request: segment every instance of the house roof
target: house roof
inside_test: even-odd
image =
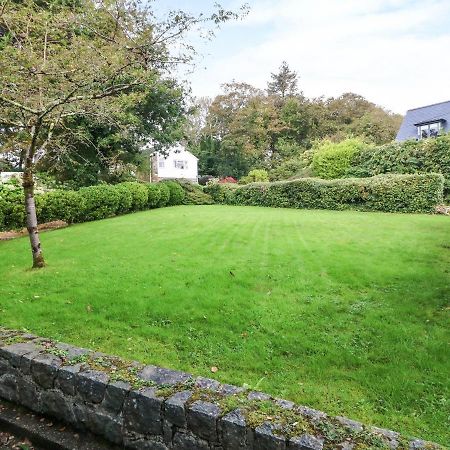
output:
[[[449,131],[450,119],[450,101],[443,102],[417,108],[409,110],[406,115],[397,135],[397,140],[401,141],[413,138],[417,136],[417,126],[420,125],[438,121],[447,122],[446,130]]]
[[[176,144],[168,149],[166,155],[162,155],[158,153],[159,156],[163,156],[164,158],[178,154],[188,154],[189,156],[198,160],[198,158],[184,147],[184,146],[180,144]]]

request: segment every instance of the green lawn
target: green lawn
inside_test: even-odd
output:
[[[48,268],[32,272],[27,238],[0,243],[0,323],[11,328],[25,328],[41,335],[127,357],[208,376],[212,365],[220,369],[213,377],[225,382],[249,386],[323,410],[446,444],[449,440],[449,377],[450,219],[438,216],[294,210],[219,206],[187,206],[148,211],[41,234]]]

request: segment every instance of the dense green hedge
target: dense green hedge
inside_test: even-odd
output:
[[[162,183],[157,185],[159,189],[160,193],[158,202],[157,207],[159,208],[167,206],[169,204],[170,196],[170,191],[169,187],[165,184]]]
[[[62,220],[71,223],[75,222],[85,208],[85,204],[84,199],[78,192],[69,190],[55,190],[36,196],[36,204],[37,212],[40,223],[50,222],[57,220]]]
[[[143,210],[147,208],[149,191],[145,185],[140,183],[132,182],[125,182],[120,184],[127,188],[131,194],[132,202],[131,207],[131,211],[136,211]]]
[[[169,189],[170,194],[168,204],[172,206],[179,205],[183,203],[185,195],[185,193],[183,189],[179,183],[174,181],[166,181],[162,183],[167,186]]]
[[[24,206],[24,196],[22,190],[12,185],[4,185],[0,184],[0,230],[7,230],[21,228],[24,226],[26,218]]]
[[[326,141],[320,144],[314,151],[312,164],[314,175],[323,179],[336,179],[344,176],[351,166],[354,160],[360,153],[364,147],[368,147],[359,139],[348,139],[338,143],[334,143],[330,141]]]
[[[352,166],[347,171],[346,176],[369,177],[380,174],[393,173],[407,174],[408,173],[441,173],[445,178],[445,183],[444,188],[446,193],[450,195],[450,133],[436,138],[417,141],[395,142],[377,147],[367,147],[361,150],[355,157]]]
[[[154,184],[148,184],[146,185],[147,189],[147,207],[151,209],[159,207],[159,205],[161,201],[161,193],[162,189],[158,185]],[[161,206],[165,206],[165,202],[164,204]]]
[[[150,184],[134,182],[125,182],[114,185],[108,185],[104,184],[82,188],[78,191],[66,190],[55,190],[35,195],[38,222],[43,223],[58,220],[63,220],[69,223],[82,222],[101,219],[136,211],[184,203],[185,191],[177,182]],[[26,217],[24,207],[24,198],[22,189],[18,186],[7,184],[0,184],[0,230],[20,229],[24,227]]]
[[[185,195],[183,203],[187,205],[207,205],[214,204],[212,197],[208,194],[204,192],[204,187],[197,184],[188,183],[190,182],[181,181],[180,184],[185,192]]]
[[[205,189],[217,203],[244,205],[279,207],[321,209],[356,209],[370,211],[403,212],[432,212],[437,204],[442,203],[443,187],[443,177],[439,174],[417,174],[413,175],[382,175],[369,178],[352,179],[324,180],[312,178],[305,178],[291,181],[268,183],[256,183],[244,186],[236,187],[220,184],[209,185]]]
[[[204,192],[210,195],[214,202],[220,204],[234,204],[234,191],[240,187],[240,186],[236,184],[220,183],[212,182],[214,183],[209,183],[204,187]]]
[[[444,177],[439,174],[413,174],[409,175],[381,175],[370,178],[352,178],[333,180],[306,178],[283,182],[265,183],[255,183],[244,186],[221,184],[211,184],[203,188],[191,185],[168,182],[149,185],[135,182],[127,182],[114,185],[100,185],[83,188],[78,191],[56,190],[36,195],[36,206],[39,223],[61,220],[72,223],[101,219],[129,212],[178,204],[209,204],[214,203],[279,207],[330,209],[350,209],[396,212],[432,212],[437,204],[442,203]],[[0,185],[0,230],[20,229],[25,226],[24,199],[22,189],[11,185]]]

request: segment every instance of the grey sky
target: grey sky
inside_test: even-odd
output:
[[[275,71],[284,59],[300,76],[300,86],[307,97],[335,96],[348,91],[359,93],[372,101],[396,112],[404,113],[407,109],[450,99],[450,1],[442,0],[250,0],[251,12],[245,20],[224,25],[213,41],[197,45],[204,56],[199,62],[196,70],[190,77],[194,94],[198,96],[214,96],[220,92],[220,85],[233,79],[250,83],[264,89],[271,72]],[[177,8],[197,11],[210,9],[214,2],[207,0],[161,0],[154,5],[160,9]],[[234,0],[221,2],[227,7],[236,7],[241,3]]]

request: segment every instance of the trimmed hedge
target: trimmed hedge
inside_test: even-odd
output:
[[[240,187],[239,185],[232,183],[219,183],[213,182],[207,184],[204,189],[204,192],[210,195],[214,202],[220,204],[234,204],[234,191]]]
[[[116,214],[125,214],[132,211],[133,200],[133,196],[131,190],[124,184],[126,183],[122,183],[114,186],[114,188],[117,192],[119,196],[118,201],[117,209],[116,210]]]
[[[216,184],[205,187],[205,191],[209,193],[217,203],[275,207],[342,210],[347,209],[355,209],[367,211],[406,212],[433,212],[435,207],[443,201],[443,176],[439,174],[416,174],[414,175],[381,175],[370,178],[327,180],[307,178],[284,182],[264,183],[256,183],[235,188],[225,185]]]
[[[444,190],[447,195],[450,194],[450,133],[449,134],[430,139],[425,139],[418,141],[413,140],[402,142],[395,142],[377,147],[366,147],[359,154],[355,156],[352,166],[347,171],[346,176],[369,177],[381,174],[394,173],[402,174],[421,173],[441,173],[445,178]]]
[[[160,186],[159,186],[155,184],[147,184],[146,187],[148,192],[147,193],[147,207],[151,209],[156,208],[157,208],[161,198],[161,191]]]
[[[185,196],[183,204],[190,205],[207,205],[214,204],[212,197],[208,194],[204,192],[203,186],[197,184],[193,184],[188,182],[180,182],[181,186],[185,192]]]
[[[69,223],[77,223],[102,219],[141,210],[181,204],[185,201],[185,192],[195,189],[188,186],[182,187],[178,182],[167,182],[155,184],[149,184],[134,182],[126,182],[114,185],[103,184],[82,188],[78,191],[66,190],[55,190],[35,195],[38,222],[43,223],[58,220],[63,220]],[[24,227],[26,218],[24,206],[24,195],[21,187],[10,184],[0,184],[0,230],[20,229]]]
[[[6,230],[21,229],[25,225],[26,217],[24,205],[24,195],[22,189],[19,187],[14,186],[10,184],[0,184],[0,230]]]
[[[174,182],[165,182],[151,185],[134,182],[127,182],[114,185],[100,185],[83,188],[78,191],[58,190],[36,195],[36,205],[39,224],[60,219],[70,223],[102,219],[129,212],[178,204],[209,204],[214,203],[278,207],[322,209],[356,209],[370,211],[403,212],[433,212],[436,206],[443,202],[443,192],[444,178],[441,174],[413,174],[409,175],[381,175],[370,178],[327,180],[306,178],[283,182],[265,183],[255,183],[244,186],[217,183],[207,185],[204,189],[191,185]],[[0,230],[22,229],[25,225],[24,195],[21,188],[11,185],[0,185]]]
[[[123,205],[124,197],[122,188],[117,189],[117,186],[103,184],[105,185],[99,185],[81,188],[78,192],[83,200],[83,207],[80,211],[77,221],[80,222],[103,219],[104,218],[112,217],[121,212],[121,205]]]
[[[125,182],[120,184],[128,189],[131,195],[132,200],[131,211],[137,211],[146,209],[148,201],[148,191],[147,187],[143,184],[135,182]]]
[[[168,205],[172,206],[179,205],[183,204],[183,203],[185,196],[185,192],[179,183],[174,181],[166,181],[162,183],[167,186],[169,189],[170,194],[169,198]]]
[[[35,199],[38,219],[39,223],[52,222],[50,221],[62,220],[68,223],[76,222],[81,212],[85,210],[84,199],[79,192],[74,191],[56,190],[37,195]]]
[[[169,187],[165,184],[164,183],[160,183],[156,185],[158,187],[160,195],[159,198],[157,206],[159,208],[167,206],[169,203],[170,195],[170,191]]]

